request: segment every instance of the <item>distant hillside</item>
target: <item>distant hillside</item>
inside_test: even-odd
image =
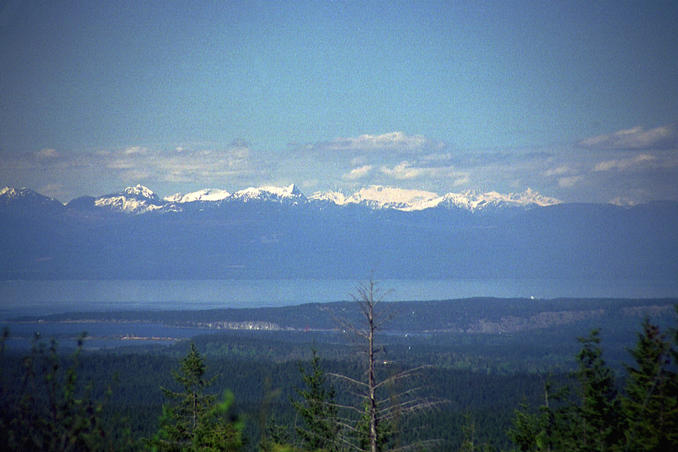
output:
[[[629,208],[605,204],[563,204],[532,192],[514,195],[468,193],[432,198],[424,192],[396,192],[375,188],[343,198],[336,194],[316,194],[307,199],[296,186],[251,188],[232,193],[212,189],[184,195],[178,194],[163,200],[146,187],[136,185],[116,194],[76,199],[65,205],[27,189],[3,189],[0,195],[0,279],[84,279],[341,278],[358,279],[375,270],[380,278],[493,278],[638,279],[675,280],[678,269],[678,202],[658,202]]]
[[[419,334],[444,334],[448,333],[483,334],[529,333],[552,328],[585,328],[604,327],[611,330],[630,327],[635,330],[645,316],[665,324],[675,318],[674,305],[678,304],[678,299],[557,299],[549,300],[482,298],[453,300],[388,302],[380,302],[378,312],[388,320],[383,327],[384,332]],[[362,319],[358,304],[354,302],[304,304],[296,306],[205,310],[193,311],[145,311],[70,313],[23,318],[30,321],[75,322],[94,321],[117,322],[156,322],[179,326],[190,326],[216,330],[334,331],[340,328],[337,319],[342,319],[360,326]]]

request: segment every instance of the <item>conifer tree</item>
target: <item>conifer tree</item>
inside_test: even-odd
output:
[[[584,346],[578,355],[579,369],[576,374],[579,381],[579,400],[572,400],[555,409],[549,407],[548,396],[541,415],[529,414],[525,408],[516,411],[513,428],[509,430],[509,436],[520,451],[560,450],[579,451],[678,451],[678,375],[675,368],[678,363],[678,331],[673,330],[673,341],[669,340],[658,327],[645,320],[635,348],[630,351],[634,363],[626,366],[627,377],[623,396],[617,393],[613,373],[603,362],[598,332],[594,330],[588,338],[580,339]]]
[[[507,432],[509,437],[516,447],[517,451],[525,452],[539,450],[545,450],[538,446],[537,438],[544,433],[544,422],[543,410],[538,413],[530,413],[526,404],[522,403],[519,408],[514,411],[514,417],[512,421],[512,425]]]
[[[599,330],[593,330],[588,337],[577,339],[583,344],[583,348],[577,355],[579,366],[576,376],[580,385],[581,404],[575,409],[576,422],[572,430],[572,450],[599,451],[609,450],[621,443],[624,429],[620,412],[620,405],[613,372],[606,364],[602,357],[600,342]]]
[[[319,357],[316,350],[312,349],[311,369],[308,373],[301,364],[299,368],[306,388],[297,391],[303,400],[293,401],[293,405],[303,422],[303,426],[298,426],[296,430],[304,448],[311,451],[321,450],[329,452],[339,451],[338,442],[339,425],[337,421],[337,408],[335,404],[335,392],[333,387],[329,386],[323,370],[320,365]]]
[[[56,341],[52,339],[47,348],[37,333],[30,354],[23,359],[20,390],[15,393],[8,393],[4,389],[0,390],[1,401],[4,409],[0,416],[0,446],[3,450],[32,451],[59,451],[102,450],[111,449],[108,430],[101,420],[105,400],[97,400],[93,398],[93,385],[89,384],[83,386],[78,376],[79,360],[86,334],[81,335],[70,366],[66,367],[57,349]],[[4,331],[0,349],[4,348],[4,342],[8,336],[8,332]],[[106,400],[110,395],[110,389],[106,394]]]
[[[627,450],[638,450],[655,451],[678,450],[678,381],[676,373],[672,370],[672,359],[675,355],[675,349],[658,328],[646,319],[643,323],[643,331],[639,335],[636,347],[630,351],[635,363],[627,367],[628,377],[625,389],[626,394],[622,401],[623,411],[628,423],[628,428],[626,432]]]
[[[226,392],[222,400],[217,403],[216,396],[206,391],[214,379],[206,379],[206,364],[194,344],[191,344],[190,350],[181,363],[179,372],[174,372],[174,378],[182,387],[182,391],[174,391],[162,387],[163,393],[170,403],[163,406],[163,413],[160,420],[161,425],[159,431],[149,442],[152,449],[167,451],[190,451],[197,450],[220,451],[238,451],[242,445],[241,431],[243,426],[237,419],[229,417],[228,411],[233,401],[233,394]]]
[[[530,412],[524,402],[514,413],[513,425],[507,432],[509,437],[516,446],[518,451],[547,451],[568,450],[571,446],[572,430],[575,418],[573,414],[574,406],[562,402],[568,395],[568,387],[561,388],[553,393],[551,383],[547,378],[544,382],[544,404],[540,406],[537,412]]]

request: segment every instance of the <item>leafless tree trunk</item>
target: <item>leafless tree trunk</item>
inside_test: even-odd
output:
[[[387,296],[389,292],[382,291],[374,280],[370,280],[356,287],[356,293],[352,296],[359,308],[364,322],[359,326],[335,316],[335,319],[343,330],[354,335],[361,343],[366,344],[367,372],[366,381],[359,381],[344,375],[336,374],[327,374],[348,382],[360,388],[367,400],[367,411],[369,446],[369,452],[378,452],[384,439],[380,437],[381,433],[379,427],[380,423],[384,421],[391,421],[399,415],[432,408],[442,401],[426,400],[411,396],[420,388],[409,388],[400,394],[405,400],[392,399],[379,402],[377,392],[383,387],[416,375],[424,366],[400,372],[387,378],[379,379],[377,375],[377,354],[381,351],[376,342],[376,334],[391,317],[388,313],[377,312],[376,306]],[[432,445],[436,442],[430,441],[425,444]]]
[[[374,312],[374,308],[378,299],[375,299],[375,282],[370,280],[367,287],[362,287],[358,289],[360,298],[356,300],[360,303],[367,320],[368,327],[366,332],[368,341],[368,380],[369,402],[369,432],[370,448],[371,452],[377,452],[377,424],[378,420],[377,415],[376,387],[375,364],[375,332],[376,328]]]

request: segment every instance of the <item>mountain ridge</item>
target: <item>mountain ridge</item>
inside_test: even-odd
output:
[[[3,190],[0,199],[0,279],[259,279],[263,278],[360,279],[375,271],[380,278],[429,279],[489,278],[596,279],[628,279],[675,280],[678,267],[678,202],[658,202],[629,207],[610,204],[547,203],[543,206],[528,200],[539,199],[534,192],[504,200],[509,195],[464,196],[465,204],[451,198],[449,206],[433,203],[430,192],[396,192],[402,199],[375,188],[371,200],[369,191],[349,202],[337,194],[305,196],[295,185],[283,187],[251,188],[222,199],[181,203],[168,202],[141,186],[107,196],[76,198],[66,205],[31,191]],[[412,206],[430,206],[416,211]]]
[[[267,185],[256,187],[250,187],[233,192],[216,188],[207,188],[187,193],[177,193],[161,198],[146,186],[138,184],[126,188],[119,192],[100,196],[86,196],[75,198],[64,205],[68,207],[83,208],[97,207],[130,214],[141,214],[155,211],[164,212],[176,212],[181,210],[183,206],[193,203],[216,206],[229,202],[275,202],[281,204],[300,205],[311,204],[338,206],[356,205],[376,209],[389,209],[403,211],[418,211],[435,208],[452,208],[479,211],[491,208],[505,208],[509,207],[530,208],[561,204],[561,200],[543,195],[529,188],[523,192],[503,194],[493,191],[484,193],[469,190],[459,193],[447,193],[442,195],[432,192],[375,185],[364,187],[349,195],[337,191],[315,192],[307,198],[295,184],[281,187]],[[12,195],[21,192],[44,196],[28,188],[17,189],[5,186],[0,193],[0,197],[5,203],[10,202]]]

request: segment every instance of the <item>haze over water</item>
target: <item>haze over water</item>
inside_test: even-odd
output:
[[[330,280],[283,279],[264,280],[100,280],[78,281],[0,281],[0,318],[10,318],[18,315],[45,314],[74,311],[153,310],[167,309],[176,310],[281,306],[315,302],[319,303],[350,300],[356,286],[360,281],[344,279]],[[492,297],[557,298],[564,297],[587,298],[661,298],[678,296],[678,281],[619,280],[507,279],[407,280],[394,279],[379,281],[379,286],[388,293],[384,300],[390,301],[451,299],[474,297]]]

